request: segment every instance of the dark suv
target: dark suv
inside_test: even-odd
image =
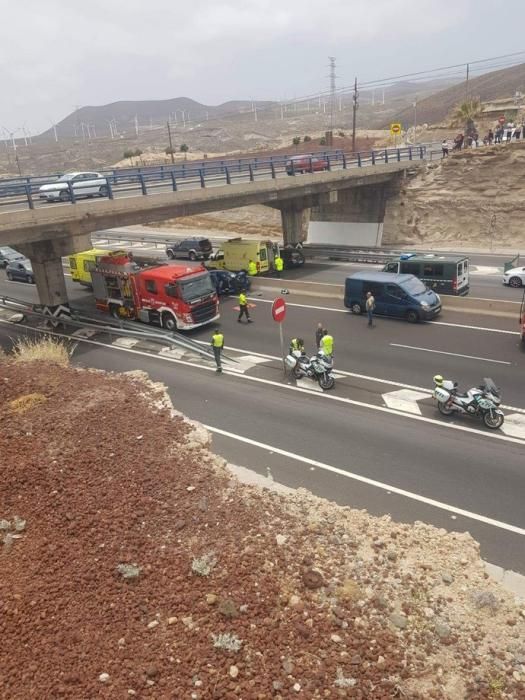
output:
[[[212,252],[212,245],[208,238],[187,238],[170,243],[166,247],[166,253],[169,259],[183,258],[191,260],[207,260]]]

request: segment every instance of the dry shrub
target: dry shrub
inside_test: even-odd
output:
[[[42,361],[51,362],[65,367],[69,366],[70,360],[70,356],[67,343],[50,337],[46,337],[38,340],[27,338],[22,338],[17,340],[13,349],[13,355],[16,362],[25,362]]]
[[[16,413],[22,414],[28,411],[34,406],[47,401],[47,399],[43,394],[37,393],[30,393],[32,394],[23,395],[14,400],[10,401],[9,406],[11,410]]]

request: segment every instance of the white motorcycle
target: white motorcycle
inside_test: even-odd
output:
[[[499,429],[504,421],[504,413],[499,407],[501,403],[500,391],[491,378],[483,378],[483,384],[476,388],[472,388],[463,394],[458,392],[458,383],[448,380],[444,380],[437,374],[433,381],[435,385],[433,395],[437,402],[438,409],[442,415],[448,416],[456,412],[480,418],[488,429]]]
[[[304,377],[308,377],[318,381],[319,385],[323,391],[332,389],[335,385],[335,379],[333,375],[333,360],[331,356],[327,356],[320,352],[310,358],[299,350],[293,350],[285,359],[286,366],[292,373],[296,379],[300,379]]]

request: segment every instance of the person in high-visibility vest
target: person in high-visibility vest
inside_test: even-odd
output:
[[[334,341],[334,337],[330,335],[326,329],[324,329],[322,339],[321,337],[320,349],[322,353],[328,356],[333,356]]]
[[[258,272],[257,266],[255,262],[254,261],[250,259],[248,265],[248,275],[251,276],[256,276]]]
[[[305,350],[304,345],[304,340],[301,338],[294,338],[290,341],[290,345],[289,350],[290,354],[294,351],[298,350],[303,354]]]
[[[248,307],[248,303],[246,293],[245,295],[244,291],[239,294],[239,311],[238,322],[240,323],[242,319],[243,315],[245,315],[248,323],[251,323],[252,321],[249,314]]]
[[[220,329],[216,328],[212,336],[211,343],[217,367],[216,371],[220,373],[222,372],[221,359],[221,354],[224,347],[224,336]]]
[[[284,262],[282,258],[281,258],[279,254],[274,260],[274,266],[276,274],[278,278],[281,278],[281,275],[284,268]]]

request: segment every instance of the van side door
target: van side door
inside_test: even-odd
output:
[[[388,315],[397,316],[404,316],[410,301],[407,295],[399,285],[395,284],[385,284],[385,294],[387,310]]]

